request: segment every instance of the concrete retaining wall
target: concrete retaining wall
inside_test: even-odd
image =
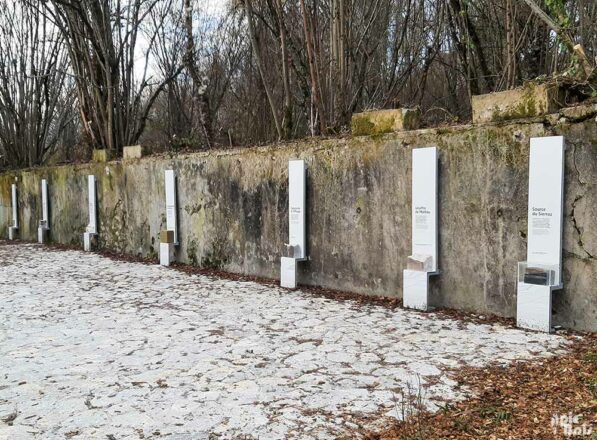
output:
[[[557,117],[515,123],[422,130],[380,136],[308,141],[285,145],[167,157],[150,157],[135,161],[55,167],[7,173],[0,176],[0,234],[5,238],[10,217],[10,182],[18,182],[22,238],[35,241],[41,210],[40,179],[48,178],[51,204],[51,239],[57,242],[80,244],[87,221],[86,175],[95,174],[98,180],[100,245],[119,252],[157,257],[160,230],[165,227],[164,170],[172,167],[178,174],[180,237],[179,261],[198,265],[219,267],[229,271],[275,278],[279,277],[279,260],[287,235],[287,161],[291,158],[305,158],[308,164],[308,229],[310,261],[302,266],[301,283],[376,295],[401,296],[402,272],[410,252],[411,148],[436,145],[440,148],[440,275],[433,280],[432,304],[514,317],[516,306],[516,263],[526,256],[528,164],[529,137],[564,134],[567,143],[564,239],[564,290],[555,294],[554,323],[579,330],[597,331],[597,130],[594,115],[582,122],[557,121]]]

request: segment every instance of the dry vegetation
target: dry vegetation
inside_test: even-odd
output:
[[[407,421],[390,426],[380,432],[364,434],[369,440],[495,439],[556,439],[569,438],[562,426],[553,426],[553,416],[576,417],[572,426],[580,431],[584,428],[585,438],[597,438],[597,334],[576,339],[570,352],[566,356],[550,358],[542,362],[519,362],[505,368],[495,367],[484,369],[468,368],[458,372],[455,379],[461,384],[471,389],[475,394],[474,398],[452,405],[447,405],[436,413],[421,412]]]

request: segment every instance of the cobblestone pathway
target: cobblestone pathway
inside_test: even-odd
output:
[[[21,439],[159,438],[188,439],[220,438],[331,438],[350,431],[367,415],[397,416],[400,398],[409,385],[422,384],[426,404],[432,408],[443,400],[463,398],[444,370],[467,364],[477,366],[556,353],[564,349],[566,340],[557,336],[529,333],[496,325],[467,324],[433,315],[329,300],[252,283],[192,276],[157,266],[120,262],[76,251],[46,251],[36,245],[0,245],[0,421],[0,438]]]

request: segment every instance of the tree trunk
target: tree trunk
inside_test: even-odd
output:
[[[318,77],[319,77],[316,65],[313,34],[310,28],[308,14],[305,4],[305,0],[300,0],[303,21],[309,66],[310,70],[312,94],[312,99],[313,105],[319,116],[320,133],[325,134],[327,128],[325,118],[325,114],[321,97]],[[312,115],[312,125],[314,123]]]
[[[292,134],[293,117],[292,108],[292,99],[290,87],[290,81],[289,72],[290,68],[286,40],[286,27],[284,19],[282,0],[275,0],[276,12],[278,17],[279,25],[282,68],[282,76],[284,92],[284,114],[282,124],[282,135],[284,139],[289,139]]]
[[[207,148],[211,148],[213,139],[211,117],[209,105],[209,99],[204,85],[197,68],[195,57],[195,46],[193,34],[193,8],[190,0],[183,0],[185,13],[185,25],[187,37],[187,48],[185,56],[185,64],[193,82],[192,95],[193,107],[196,109],[197,113],[192,122],[191,133],[199,136],[206,143]]]
[[[273,98],[265,77],[259,45],[254,27],[253,20],[252,0],[244,0],[245,8],[247,19],[250,37],[254,55],[255,56],[263,87],[265,91],[276,130],[279,139],[282,139],[282,131],[279,123]]]

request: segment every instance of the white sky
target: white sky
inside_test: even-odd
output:
[[[229,2],[229,0],[197,0],[196,4],[200,7],[204,8],[206,12],[207,12],[211,15],[221,15],[225,10],[226,6]]]
[[[223,15],[230,0],[195,0],[193,6],[195,11],[199,12],[199,15],[203,17],[217,17]],[[145,53],[147,49],[148,42],[146,36],[141,32],[138,37],[138,41],[135,50],[135,64],[134,68],[135,72],[135,77],[139,79],[143,76],[143,72],[145,67]],[[148,76],[154,76],[156,73],[150,55],[148,70]],[[182,7],[182,0],[180,0],[179,6]]]

